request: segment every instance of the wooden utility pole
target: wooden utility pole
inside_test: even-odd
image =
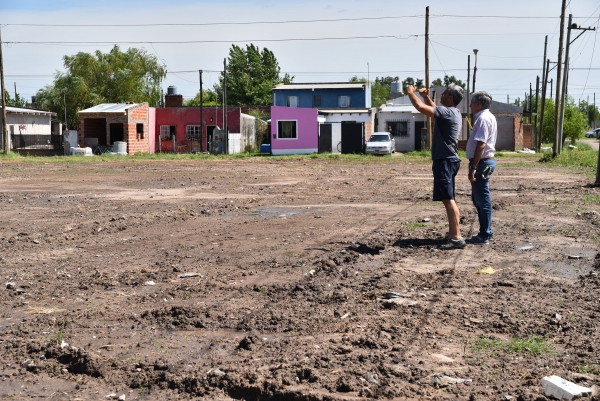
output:
[[[566,0],[562,0],[561,18],[560,27],[559,44],[559,48],[557,64],[557,89],[556,93],[555,114],[554,134],[553,143],[553,156],[556,157],[559,153],[559,128],[558,119],[560,108],[560,101],[561,79],[563,52],[564,34],[565,22]]]
[[[426,88],[430,89],[429,61],[429,6],[426,7],[425,42],[425,84]],[[427,138],[428,148],[431,149],[432,147],[432,118],[427,116]]]
[[[4,81],[4,77],[3,58],[2,51],[1,28],[0,29],[0,81],[1,91],[2,119],[2,132],[4,151],[5,155],[9,153],[10,146],[6,121],[6,97]]]
[[[203,70],[199,70],[199,74],[200,94],[200,140],[199,138],[200,146],[200,151],[203,152],[204,146],[203,147],[204,126],[203,105],[203,82],[202,78]]]
[[[224,82],[223,86],[224,104],[224,111],[223,120],[225,136],[225,154],[229,154],[229,134],[227,126],[227,94],[226,90],[227,84],[227,78],[226,65],[227,59],[224,59]]]
[[[546,59],[547,61],[547,53],[548,35],[545,36],[544,53],[543,63],[542,82],[542,116],[540,117],[540,121],[539,133],[537,137],[537,145],[536,152],[540,153],[541,149],[542,137],[543,127],[540,123],[543,121],[543,117],[545,98],[545,91],[546,83],[548,75],[547,64]],[[537,115],[536,120],[537,122]]]
[[[544,80],[542,84],[541,114],[540,123],[540,131],[538,137],[538,148],[539,146],[538,152],[540,152],[541,148],[543,132],[545,105],[547,89],[547,85],[548,81]],[[550,60],[548,59],[547,58],[546,65],[546,77],[548,77]]]
[[[536,113],[534,121],[533,132],[533,139],[534,143],[532,144],[536,152],[539,147],[537,140],[538,135],[537,135],[538,113],[539,88],[540,81],[540,77],[538,75],[536,78],[536,92],[535,113]]]
[[[468,55],[468,65],[467,86],[467,107],[466,109],[468,118],[472,121],[472,118],[470,104],[470,55]],[[469,139],[470,135],[470,127],[468,122],[467,124],[467,140]]]

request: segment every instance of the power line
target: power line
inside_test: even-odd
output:
[[[426,17],[422,14],[417,15],[401,16],[369,17],[329,19],[299,20],[271,21],[223,22],[199,23],[156,23],[134,24],[50,24],[28,23],[12,23],[4,24],[4,26],[53,27],[147,27],[170,26],[208,26],[231,25],[256,25],[265,24],[269,25],[276,24],[303,23],[339,22],[354,21],[365,21],[395,19],[422,18]],[[476,16],[454,15],[440,15],[431,15],[432,18],[486,18],[509,19],[556,19],[559,17],[547,16]]]

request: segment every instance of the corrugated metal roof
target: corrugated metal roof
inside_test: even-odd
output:
[[[57,116],[56,115],[56,113],[48,111],[43,110],[39,110],[27,108],[16,107],[10,106],[6,106],[6,111],[11,113],[20,114],[41,115]],[[0,111],[2,107],[0,105]]]
[[[139,104],[117,104],[109,103],[107,104],[103,104],[97,105],[87,109],[79,111],[79,113],[124,113],[128,109],[136,106]]]
[[[283,90],[306,89],[340,89],[357,88],[359,89],[364,87],[368,84],[364,82],[347,82],[343,83],[303,83],[285,84],[281,84],[275,85],[274,89]]]

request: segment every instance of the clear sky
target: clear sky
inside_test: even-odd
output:
[[[536,76],[541,76],[543,62],[544,38],[548,34],[548,58],[557,61],[561,0],[446,1],[432,0],[428,2],[411,1],[355,0],[307,1],[180,0],[172,2],[163,0],[0,0],[0,14],[6,87],[12,95],[16,83],[18,93],[28,98],[53,80],[54,74],[63,70],[62,57],[80,52],[109,51],[115,43],[123,48],[142,47],[165,63],[169,71],[163,87],[174,85],[185,98],[193,97],[198,90],[198,69],[205,70],[204,85],[209,88],[215,83],[232,43],[243,46],[249,42],[272,50],[280,63],[282,72],[295,76],[294,82],[344,82],[354,75],[372,79],[383,76],[425,78],[425,8],[430,6],[430,80],[452,74],[466,82],[468,55],[473,69],[475,61],[472,49],[478,49],[476,89],[489,91],[496,100],[505,102],[525,95],[531,82],[535,93]],[[597,31],[587,31],[572,44],[568,93],[577,100],[593,100],[594,92],[598,94],[597,104],[600,104],[600,45]],[[573,14],[574,22],[583,27],[598,27],[600,12],[599,0],[570,0],[566,14]],[[549,75],[556,83],[556,68]],[[580,31],[573,31],[573,39]]]

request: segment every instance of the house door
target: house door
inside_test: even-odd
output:
[[[319,124],[319,153],[323,153],[325,152],[332,153],[332,124]]]
[[[213,125],[208,125],[206,126],[207,138],[207,145],[206,150],[208,153],[212,153],[213,149],[213,132],[217,126]]]
[[[111,146],[115,141],[123,141],[124,139],[123,124],[114,123],[110,123],[110,142]]]
[[[423,138],[422,137],[422,131],[425,127],[425,122],[423,121],[415,121],[414,126],[414,150],[417,151],[421,151],[422,149]]]
[[[364,149],[364,132],[362,123],[352,122],[342,122],[341,129],[341,154],[358,153],[363,153]]]

